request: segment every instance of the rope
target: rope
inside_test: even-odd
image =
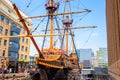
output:
[[[48,26],[49,22],[49,16],[47,22],[47,23],[45,31],[45,35],[47,33]],[[44,36],[43,40],[42,49],[43,49],[46,37],[47,36]]]
[[[70,8],[70,13],[71,11],[71,7],[70,0],[68,3]],[[72,13],[71,15],[71,20],[72,18]]]
[[[82,48],[87,44],[93,32],[93,28],[91,32],[88,37],[88,38],[83,45]]]
[[[63,46],[64,38],[66,36],[63,36],[62,39],[61,45],[61,49],[63,49],[63,48],[64,44]],[[64,33],[65,35],[65,30],[64,29]]]
[[[44,21],[45,17],[44,17],[34,29],[31,33],[31,34],[36,31],[42,22]]]
[[[75,44],[74,39],[72,35],[72,31],[70,29],[71,38],[72,36],[73,45],[75,49],[75,53],[77,56],[77,62],[79,62],[79,58],[77,52],[77,50]],[[80,67],[79,63],[77,63],[79,70],[81,70]]]
[[[58,30],[58,34],[61,34],[60,29],[59,31],[60,27],[58,23],[57,17],[55,17],[56,22]],[[60,44],[62,42],[62,38],[63,37],[59,36]]]
[[[32,0],[30,0],[30,1],[26,7],[28,8],[32,2]]]
[[[75,16],[80,19],[76,20],[75,21],[73,24],[73,25],[79,23],[79,20],[80,22],[83,18],[87,17],[86,16],[89,12],[85,14],[80,16]],[[79,18],[80,17],[82,18]]]

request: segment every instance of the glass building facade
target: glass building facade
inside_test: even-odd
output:
[[[93,49],[77,49],[77,53],[79,57],[80,62],[84,65],[84,68],[91,68],[92,66],[92,57],[94,54],[92,50]]]
[[[98,66],[104,68],[102,67],[107,67],[108,65],[108,53],[107,48],[99,48],[99,51],[97,51],[97,54]]]
[[[9,42],[10,43],[9,46],[9,52],[8,50],[9,54],[9,57],[10,61],[18,61],[18,53],[20,45],[19,43],[20,39],[21,38],[11,38]],[[20,27],[19,29],[15,23],[13,23],[11,24],[10,35],[13,36],[20,35]]]

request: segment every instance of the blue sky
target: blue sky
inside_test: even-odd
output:
[[[93,11],[88,14],[84,17],[84,18],[81,17],[85,14],[81,15],[73,15],[73,18],[77,19],[75,21],[74,19],[73,27],[74,25],[77,26],[97,26],[97,28],[93,29],[84,29],[74,30],[75,34],[75,42],[77,49],[84,48],[92,48],[95,53],[99,48],[103,47],[106,48],[107,46],[106,29],[106,21],[105,17],[106,19],[105,13],[106,15],[105,10],[105,0],[72,0],[71,3],[71,10],[76,11],[81,10],[86,8],[87,9],[91,10]],[[21,10],[25,13],[30,16],[41,15],[45,13],[46,13],[44,6],[46,0],[10,0],[15,3],[16,3],[16,4],[20,10]],[[44,29],[46,22],[45,20],[44,23],[40,25],[40,27],[36,30],[37,31],[33,33],[36,34],[38,34],[43,33],[38,30],[43,29]],[[38,20],[33,19],[33,30],[36,27],[40,20],[44,19],[43,18],[41,19],[36,19]],[[31,43],[31,55],[35,54],[36,52],[36,51],[33,45]],[[60,11],[62,12],[64,9],[64,4],[63,5],[62,3],[64,3],[64,1],[65,0],[61,0],[61,4],[60,8],[59,12]],[[36,38],[38,44],[41,46],[41,38]],[[27,9],[27,5],[28,5],[30,1],[32,1],[28,8]],[[81,18],[83,19],[81,20],[80,20]],[[60,25],[62,26],[61,23]],[[48,43],[47,41],[46,43]]]

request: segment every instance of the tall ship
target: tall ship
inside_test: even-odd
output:
[[[65,3],[64,12],[62,12],[58,13],[59,8],[60,10],[61,1],[57,0],[47,0],[45,4],[45,8],[47,13],[42,15],[37,16],[33,16],[25,18],[22,17],[20,12],[15,4],[13,4],[14,9],[16,12],[18,16],[20,21],[23,25],[25,30],[27,31],[27,35],[23,36],[16,36],[19,37],[30,37],[30,38],[34,45],[39,55],[38,57],[35,57],[36,68],[33,72],[33,70],[30,71],[31,79],[34,80],[80,80],[81,68],[79,61],[78,55],[76,49],[74,38],[74,32],[72,32],[76,29],[83,28],[95,28],[95,26],[90,26],[82,27],[76,26],[78,27],[73,27],[72,24],[74,20],[71,16],[76,14],[80,14],[87,13],[91,12],[91,10],[86,9],[74,12],[73,10],[73,13],[70,9],[70,1],[72,0],[64,0],[63,2]],[[33,35],[29,29],[26,24],[25,19],[34,18],[41,18],[43,17],[47,17],[48,19],[44,30],[39,30],[44,32],[44,34]],[[43,37],[42,45],[40,49],[39,47],[40,45],[37,44],[34,38],[35,37]],[[70,52],[69,46],[70,42],[69,40],[73,41],[72,42],[72,49]],[[49,43],[50,44],[46,43],[46,38],[48,39],[49,37]],[[61,15],[62,17],[61,22],[58,20]],[[62,23],[63,26],[59,26],[59,23]],[[44,46],[47,44],[47,47]]]

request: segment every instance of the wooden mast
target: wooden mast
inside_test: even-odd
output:
[[[75,49],[73,41],[72,43],[72,53],[75,53],[74,47]],[[74,36],[75,36],[73,31],[72,36],[74,40]]]
[[[53,34],[53,16],[51,15],[49,19],[50,19],[50,35]],[[53,36],[50,36],[50,49],[53,49]],[[51,1],[49,2],[50,6],[53,6],[53,0],[49,0]],[[50,11],[50,14],[53,14],[53,11]]]
[[[69,47],[68,41],[69,37],[68,36],[68,29],[72,23],[72,20],[69,20],[69,14],[66,13],[69,13],[68,10],[68,4],[69,0],[66,0],[66,12],[65,11],[66,15],[65,13],[66,17],[65,15],[66,19],[62,21],[66,28],[66,52],[68,55],[68,45]]]
[[[66,25],[66,29],[67,27],[66,34],[66,52],[68,55],[68,37],[69,39],[68,34],[68,29],[69,25],[67,24]],[[68,0],[66,0],[66,13],[68,12]],[[66,22],[70,21],[69,20],[68,14],[66,14],[66,18]]]

